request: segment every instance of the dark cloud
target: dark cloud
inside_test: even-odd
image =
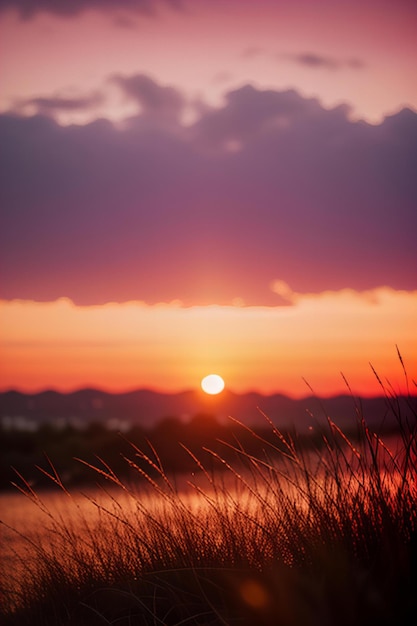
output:
[[[249,84],[227,94],[225,99],[226,105],[219,109],[208,110],[194,126],[193,132],[201,145],[223,149],[230,142],[237,142],[242,145],[252,138],[259,138],[278,130],[279,132],[293,125],[296,121],[310,117],[322,109],[318,101],[314,99],[305,99],[293,90],[282,92],[278,92],[271,90],[259,91]]]
[[[87,96],[73,97],[53,96],[55,97],[37,97],[17,102],[15,106],[15,111],[23,111],[28,109],[34,109],[38,114],[49,115],[61,112],[72,112],[87,111],[93,109],[103,101],[103,96],[99,93],[95,93]]]
[[[301,65],[314,69],[316,68],[332,70],[338,70],[347,67],[354,69],[361,69],[364,67],[364,63],[360,59],[354,58],[346,60],[342,60],[329,56],[321,55],[311,52],[305,52],[295,55],[288,55],[288,58]]]
[[[165,3],[175,8],[181,7],[181,0],[147,0],[0,0],[0,11],[11,9],[17,10],[22,17],[26,19],[31,17],[40,12],[48,12],[64,16],[73,16],[89,9],[93,9],[103,11],[121,11],[125,10],[149,14],[154,14],[156,5]]]
[[[127,77],[119,75],[114,75],[110,80],[121,88],[125,95],[137,102],[143,114],[149,116],[155,116],[159,118],[168,118],[174,120],[178,120],[185,105],[185,101],[182,95],[177,89],[167,86],[160,86],[156,82],[146,75],[139,74]]]
[[[331,57],[306,52],[296,55],[292,58],[298,63],[306,66],[314,68],[323,67],[327,69],[338,69],[340,66],[340,62]]]
[[[272,281],[286,281],[294,291],[306,292],[349,287],[361,290],[383,285],[404,289],[416,288],[416,253],[415,248],[417,184],[415,173],[417,158],[417,114],[405,109],[376,126],[350,120],[344,107],[326,111],[317,100],[304,98],[295,92],[260,91],[248,85],[229,93],[222,108],[202,110],[200,121],[188,128],[177,125],[175,133],[162,124],[148,123],[149,110],[179,110],[174,97],[154,82],[136,78],[120,83],[144,104],[145,112],[118,128],[103,120],[84,126],[61,127],[44,115],[27,118],[9,114],[0,116],[1,169],[4,175],[1,196],[0,258],[2,269],[0,297],[45,300],[66,296],[81,304],[134,300],[153,302],[181,299],[186,303],[229,303],[240,297],[248,304],[277,304],[281,298],[271,290]]]

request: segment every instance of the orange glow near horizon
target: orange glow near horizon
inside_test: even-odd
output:
[[[376,395],[382,391],[369,366],[370,361],[382,378],[390,380],[395,389],[405,391],[404,379],[395,349],[398,344],[411,381],[417,369],[417,338],[415,334],[417,307],[417,292],[403,292],[382,288],[364,294],[348,290],[316,294],[293,294],[293,304],[284,308],[213,306],[184,308],[177,304],[149,306],[136,302],[79,308],[66,298],[50,303],[22,301],[3,302],[0,309],[1,329],[1,387],[33,392],[52,387],[65,392],[87,386],[116,392],[137,388],[151,388],[165,393],[198,388],[202,378],[210,371],[220,371],[233,392],[254,390],[263,393],[281,392],[296,397],[310,394],[305,378],[317,394],[327,396],[348,391],[340,372],[345,375],[355,394]]]

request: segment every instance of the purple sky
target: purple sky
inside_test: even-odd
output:
[[[224,106],[203,111],[195,123],[184,128],[178,121],[184,99],[178,89],[163,87],[145,75],[113,77],[113,82],[141,107],[141,113],[129,119],[121,129],[102,119],[82,126],[61,127],[49,117],[55,110],[91,106],[91,99],[35,101],[42,113],[28,118],[5,112],[0,118],[1,168],[3,172],[1,254],[5,277],[0,288],[0,297],[51,300],[65,295],[81,305],[110,301],[143,300],[149,303],[179,299],[187,303],[230,303],[238,297],[248,304],[279,304],[269,285],[275,279],[283,280],[298,292],[351,288],[362,290],[385,284],[399,290],[416,288],[417,115],[406,108],[378,125],[349,121],[346,107],[325,110],[317,100],[304,98],[294,91],[265,91],[246,85],[227,94]]]
[[[307,2],[290,3],[262,1],[256,10],[251,2],[100,1],[4,0],[0,2],[0,28],[4,30],[5,87],[0,106],[1,204],[0,256],[2,271],[0,298],[50,301],[65,296],[82,305],[139,300],[150,304],[178,300],[189,304],[282,304],[270,285],[279,279],[300,293],[351,288],[359,291],[380,286],[409,290],[416,288],[417,178],[417,95],[410,85],[414,45],[410,34],[417,12],[409,2],[320,3],[320,19]]]

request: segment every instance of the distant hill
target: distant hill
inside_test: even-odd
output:
[[[248,425],[261,426],[266,423],[258,408],[262,411],[280,428],[296,427],[301,432],[318,423],[325,421],[327,413],[339,426],[353,427],[356,419],[354,398],[344,395],[323,399],[308,397],[301,399],[292,399],[280,394],[266,396],[256,393],[236,394],[227,390],[218,396],[209,396],[199,391],[189,391],[172,394],[165,394],[147,390],[138,390],[127,393],[114,394],[92,389],[85,389],[65,394],[54,391],[46,391],[35,394],[26,394],[15,391],[0,392],[0,418],[4,426],[35,427],[41,423],[70,424],[80,427],[96,421],[116,429],[134,425],[150,428],[165,417],[176,417],[185,421],[199,414],[209,414],[224,422],[230,415]],[[377,427],[384,419],[390,427],[396,420],[388,409],[385,397],[358,399],[365,419]],[[405,412],[408,400],[401,397],[400,402]],[[415,406],[417,397],[411,399]]]

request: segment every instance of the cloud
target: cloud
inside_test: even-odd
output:
[[[59,15],[65,17],[73,16],[90,9],[112,12],[119,11],[129,11],[142,13],[151,15],[155,13],[155,6],[162,3],[167,4],[174,8],[179,8],[181,5],[181,0],[159,0],[159,3],[154,0],[0,0],[0,12],[10,9],[16,9],[23,19],[27,19],[31,18],[36,14],[42,12],[47,12]]]
[[[252,139],[268,135],[273,131],[280,131],[293,125],[296,121],[313,115],[315,111],[323,111],[317,99],[306,99],[293,90],[282,92],[270,90],[261,91],[250,85],[246,85],[238,89],[231,91],[226,95],[224,108],[208,110],[196,124],[193,130],[200,144],[221,148],[228,142],[235,141],[243,144]]]
[[[307,66],[311,68],[318,68],[323,67],[327,69],[338,69],[340,66],[340,62],[331,57],[316,54],[307,52],[292,56],[293,60],[302,65]]]
[[[293,293],[306,293],[351,288],[362,292],[383,284],[394,289],[415,289],[417,257],[415,249],[417,183],[413,166],[417,159],[417,114],[406,108],[375,126],[350,120],[346,106],[327,110],[317,100],[304,98],[294,91],[260,90],[248,85],[228,93],[222,107],[201,109],[199,119],[190,127],[165,125],[164,116],[178,116],[182,101],[181,94],[144,77],[118,77],[120,86],[141,104],[142,113],[116,127],[102,119],[83,126],[61,126],[45,115],[26,117],[8,113],[0,116],[1,167],[4,179],[1,192],[0,260],[2,271],[0,297],[45,301],[67,296],[79,305],[138,300],[150,303],[181,300],[185,305],[242,302],[248,305],[279,305]],[[291,287],[283,294],[284,283]]]
[[[311,52],[303,52],[303,53],[292,55],[286,55],[286,57],[298,64],[305,66],[312,69],[317,69],[338,70],[346,67],[357,70],[364,68],[364,62],[358,58],[342,59],[338,59],[331,56],[318,54]]]
[[[270,287],[273,293],[277,294],[282,300],[286,304],[295,304],[298,296],[298,294],[294,293],[290,286],[284,281],[278,279],[273,281],[272,280]]]
[[[185,101],[181,93],[173,87],[165,86],[161,86],[149,77],[142,74],[129,76],[115,75],[109,80],[120,87],[125,95],[136,102],[144,115],[162,118],[168,118],[172,120],[178,120],[185,105]]]
[[[26,113],[28,110],[41,115],[52,115],[61,112],[72,112],[87,111],[93,109],[98,105],[102,103],[103,99],[102,94],[96,92],[87,96],[71,97],[67,97],[58,95],[50,97],[37,97],[18,101],[13,109],[17,112]]]

